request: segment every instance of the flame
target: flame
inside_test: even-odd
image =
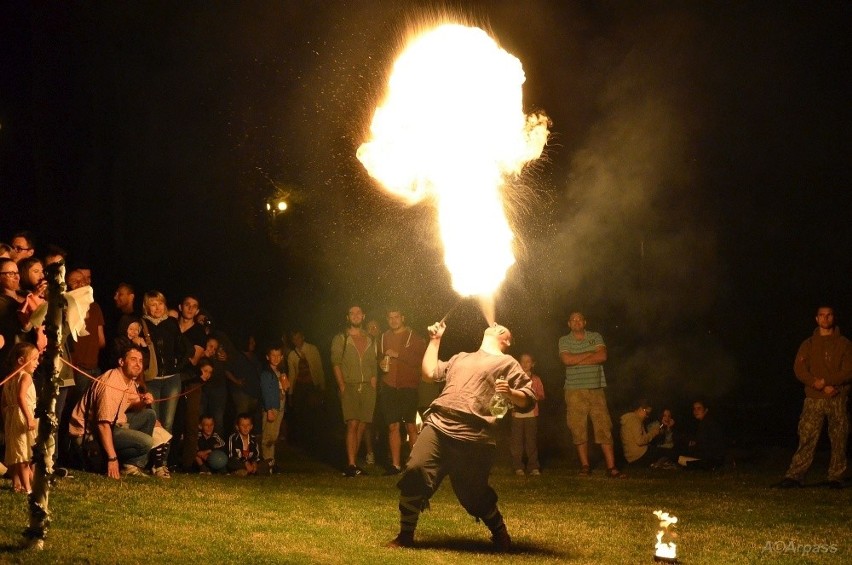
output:
[[[370,139],[358,149],[357,156],[369,173],[391,193],[412,205],[430,198],[436,204],[446,265],[451,274],[453,287],[461,296],[493,297],[515,260],[512,247],[514,236],[507,219],[502,198],[506,178],[519,175],[526,163],[539,157],[547,140],[547,117],[537,114],[526,116],[522,106],[522,87],[525,77],[520,61],[502,49],[482,29],[454,24],[443,24],[414,38],[394,64],[385,99],[375,112],[370,128]]]
[[[656,535],[657,541],[655,545],[655,555],[659,557],[672,559],[676,557],[676,544],[671,541],[664,543],[663,538],[668,532],[669,527],[677,523],[678,518],[669,514],[670,513],[658,510],[653,512],[660,521],[659,527],[660,529]]]

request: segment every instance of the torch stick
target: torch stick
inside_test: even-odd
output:
[[[461,303],[463,300],[463,298],[459,298],[458,300],[452,307],[444,316],[440,321],[439,324],[443,324],[446,320],[456,309]]]

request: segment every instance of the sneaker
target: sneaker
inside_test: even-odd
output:
[[[514,472],[515,475],[520,476],[525,476],[525,473],[523,469],[516,469]]]
[[[772,488],[784,489],[799,488],[803,487],[801,481],[792,478],[786,477],[781,481],[772,485],[771,484]]]
[[[63,467],[57,467],[53,469],[52,478],[59,479],[67,477],[71,474],[68,469]]]
[[[122,464],[121,469],[121,475],[125,477],[147,477],[144,471],[139,467],[135,465],[129,464]]]
[[[374,465],[375,463],[375,457],[374,453],[368,453],[365,459],[366,465]]]
[[[386,544],[386,547],[391,548],[409,548],[414,546],[414,539],[413,541],[414,533],[412,532],[400,532],[397,537],[392,540]]]
[[[540,476],[541,474],[540,470],[538,469],[534,469],[530,471],[530,475],[533,476]]]
[[[593,474],[589,465],[583,465],[580,470],[578,474],[581,476],[590,476]]]
[[[505,525],[495,532],[492,532],[492,542],[494,545],[496,551],[501,552],[507,552],[511,550],[511,538]]]
[[[248,471],[245,469],[239,469],[234,471],[230,474],[240,477],[244,477],[248,476]]]
[[[401,467],[394,466],[390,466],[384,473],[385,476],[391,476],[400,474],[402,471]]]
[[[50,486],[53,486],[61,480],[66,478],[71,479],[75,478],[70,473],[68,469],[63,467],[55,467],[53,472],[46,477],[48,482]]]
[[[171,477],[169,470],[166,466],[161,466],[159,467],[153,467],[151,471],[151,475],[160,479],[170,479]]]
[[[349,465],[343,473],[343,476],[350,478],[359,476],[364,475],[364,470],[356,465]]]

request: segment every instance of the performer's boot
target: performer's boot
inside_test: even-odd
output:
[[[497,551],[504,552],[508,552],[511,548],[511,538],[508,532],[502,515],[496,505],[492,512],[481,519],[492,533],[492,541]]]
[[[405,496],[401,494],[399,499],[400,521],[400,531],[396,538],[390,541],[386,546],[395,548],[404,547],[412,547],[414,544],[414,534],[420,513],[425,503],[422,496]]]

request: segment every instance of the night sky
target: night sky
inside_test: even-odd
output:
[[[571,309],[581,309],[607,342],[610,407],[616,414],[639,394],[683,410],[696,395],[708,397],[732,429],[767,429],[781,443],[793,437],[803,394],[791,371],[798,344],[813,331],[815,309],[825,302],[836,306],[842,330],[852,314],[850,210],[847,193],[852,186],[850,124],[850,3],[556,1],[443,3],[447,10],[490,31],[525,66],[525,109],[544,111],[554,123],[545,156],[508,189],[524,204],[511,213],[520,255],[497,300],[497,317],[515,333],[514,353],[533,351],[553,399],[562,381],[555,347]],[[389,67],[413,25],[426,25],[437,12],[434,2],[207,2],[5,3],[0,23],[0,242],[21,228],[36,232],[39,244],[59,243],[70,252],[69,265],[92,265],[97,299],[108,310],[116,283],[129,280],[139,292],[157,287],[175,304],[183,293],[197,292],[217,323],[238,338],[253,332],[265,338],[299,326],[324,349],[343,321],[349,302],[359,302],[376,318],[388,304],[401,304],[418,330],[440,317],[455,303],[430,206],[405,207],[379,191],[354,156],[383,92]],[[485,322],[469,300],[453,314],[442,356],[476,346]],[[292,208],[273,218],[264,203],[276,195],[287,195]]]

